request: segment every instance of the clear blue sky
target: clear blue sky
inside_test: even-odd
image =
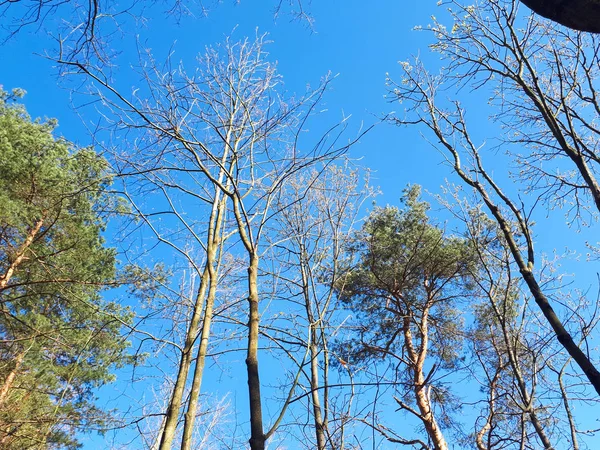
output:
[[[171,48],[175,49],[174,60],[183,60],[188,68],[192,66],[194,57],[208,45],[218,43],[235,29],[234,37],[254,36],[256,30],[267,32],[273,42],[269,47],[271,59],[276,61],[289,92],[303,92],[306,84],[316,85],[327,72],[339,75],[326,98],[326,104],[330,111],[352,115],[356,128],[362,121],[369,125],[392,108],[382,100],[385,93],[385,74],[397,72],[397,62],[417,54],[426,55],[427,33],[411,31],[415,25],[426,25],[436,10],[435,2],[419,2],[418,7],[406,9],[401,2],[391,0],[374,2],[346,1],[312,2],[309,8],[316,21],[311,31],[304,22],[292,21],[284,13],[275,21],[271,4],[243,0],[237,5],[227,1],[209,12],[206,18],[184,18],[178,26],[165,19],[158,7],[156,17],[149,18],[145,29],[141,30],[139,41],[150,48],[158,61],[165,57]],[[79,120],[70,108],[70,91],[57,86],[56,71],[51,61],[40,57],[53,43],[32,26],[0,48],[0,82],[5,88],[20,87],[27,91],[26,103],[33,116],[57,117],[60,124],[59,133],[84,145],[90,141]],[[393,203],[407,182],[419,183],[435,189],[440,178],[435,177],[437,156],[423,147],[416,132],[398,130],[389,126],[381,126],[352,150],[353,157],[364,157],[364,164],[376,171],[376,181]],[[125,44],[127,49],[119,60],[122,66],[117,75],[118,84],[127,92],[140,80],[132,76],[125,61],[128,56],[135,60],[133,49],[134,37],[126,35],[117,41],[120,48]]]
[[[228,0],[213,9],[206,18],[184,17],[178,25],[164,16],[159,4],[148,11],[146,27],[140,31],[139,41],[151,49],[159,62],[174,48],[174,61],[181,60],[190,68],[195,57],[207,45],[218,43],[235,29],[234,37],[254,36],[256,30],[268,33],[273,42],[269,47],[270,59],[277,62],[288,92],[303,92],[306,83],[316,85],[326,73],[339,74],[326,98],[327,108],[333,113],[352,115],[352,125],[358,128],[361,122],[370,125],[384,114],[400,106],[387,104],[384,99],[386,73],[399,74],[397,62],[417,54],[433,65],[438,64],[427,52],[428,33],[413,31],[413,26],[429,24],[431,14],[442,15],[435,1],[413,2],[394,0],[370,2],[354,0],[313,1],[308,7],[315,20],[313,28],[309,29],[305,23],[294,21],[284,14],[274,21],[271,2],[243,0],[238,4]],[[32,116],[57,117],[60,125],[58,132],[70,140],[86,146],[90,141],[80,118],[70,107],[70,83],[60,84],[52,61],[39,56],[54,44],[33,26],[0,47],[0,82],[7,90],[18,86],[29,92],[24,101]],[[420,136],[417,130],[399,129],[382,123],[350,151],[352,156],[374,171],[373,183],[381,187],[383,194],[378,203],[395,203],[407,183],[418,183],[436,194],[445,177],[453,179],[449,170],[440,164],[441,158]],[[583,242],[581,236],[571,239],[561,220],[548,221],[540,238],[542,248],[550,254],[555,247],[561,252],[566,246]],[[118,85],[128,91],[140,81],[129,69],[125,61],[134,54],[134,36],[126,34],[118,40],[125,50],[119,60],[120,67],[115,73]],[[594,269],[584,265],[572,265],[572,269],[584,274],[582,288],[593,283]],[[86,448],[98,448],[97,441],[89,441]],[[83,120],[94,120],[88,114]]]

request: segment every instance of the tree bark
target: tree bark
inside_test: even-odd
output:
[[[247,367],[250,407],[251,437],[249,441],[251,450],[265,450],[265,435],[263,430],[262,407],[261,402],[260,381],[258,367],[258,349],[259,327],[259,299],[257,282],[258,276],[258,266],[259,260],[258,256],[254,253],[250,255],[250,263],[248,269],[248,287],[249,291],[248,300],[249,305],[248,342],[246,363]]]
[[[208,263],[203,272],[202,277],[195,301],[194,310],[191,321],[186,334],[185,344],[180,359],[179,368],[176,381],[170,401],[167,409],[165,422],[160,441],[159,450],[170,450],[174,440],[181,406],[186,382],[189,371],[192,361],[192,352],[202,312],[209,276]]]
[[[190,450],[192,445],[193,432],[204,369],[213,315],[214,305],[218,280],[218,270],[214,267],[217,262],[216,257],[222,243],[221,229],[225,214],[226,201],[227,197],[223,196],[219,203],[214,231],[209,236],[207,252],[207,265],[209,281],[209,292],[206,300],[204,316],[201,332],[199,345],[188,406],[185,416],[184,428],[181,446],[181,450]]]
[[[45,220],[42,218],[35,223],[34,227],[30,229],[23,244],[19,247],[13,260],[4,275],[0,276],[0,290],[5,289],[7,285],[15,271],[18,267],[25,259],[25,255],[28,249],[41,229]]]
[[[209,279],[210,287],[206,303],[200,341],[193,378],[188,407],[185,416],[184,428],[181,446],[181,450],[190,450],[192,445],[193,430],[196,416],[199,396],[200,392],[204,369],[213,314],[214,303],[216,295],[216,291],[217,281],[214,267],[209,267]]]
[[[428,318],[429,308],[426,306],[423,311],[420,325],[421,343],[419,350],[415,348],[410,326],[411,322],[411,315],[407,313],[404,319],[403,328],[406,349],[411,362],[413,373],[413,385],[416,401],[422,422],[435,450],[448,450],[448,446],[436,420],[431,407],[430,397],[426,391],[427,383],[423,371],[428,349]]]
[[[210,327],[210,322],[206,320],[208,307],[212,290],[212,302],[214,302],[214,298],[217,280],[214,271],[214,263],[220,241],[220,232],[222,224],[226,199],[225,193],[221,187],[226,174],[222,167],[217,178],[214,182],[215,190],[209,221],[206,249],[206,260],[198,293],[196,298],[192,318],[186,336],[186,340],[180,361],[178,374],[171,401],[168,408],[159,450],[170,450],[175,436],[184,391],[192,361],[192,351],[197,336],[200,320],[204,309],[204,323],[202,332],[208,327],[203,337],[207,346]],[[204,367],[204,361],[199,368],[197,360],[192,389],[196,388],[195,397],[190,398],[184,426],[184,436],[182,442],[182,449],[190,446],[200,387],[200,382]],[[232,131],[230,119],[223,155],[220,164],[224,165],[228,158],[230,147],[230,140]],[[206,290],[210,290],[207,298]],[[212,304],[210,312],[212,318]],[[204,348],[204,356],[206,353],[206,348]],[[189,409],[193,408],[193,414]]]
[[[311,341],[310,345],[311,361],[311,382],[313,410],[315,429],[317,444],[317,450],[326,450],[325,424],[323,419],[321,402],[319,394],[319,377],[318,358],[319,354],[317,345],[315,341],[317,334],[315,329],[315,324],[311,324]]]
[[[308,272],[308,260],[304,243],[299,242],[300,252],[300,269],[302,284],[302,292],[304,300],[304,305],[309,326],[309,340],[308,347],[310,354],[310,377],[311,399],[312,403],[314,428],[317,445],[317,450],[325,450],[326,446],[325,425],[322,412],[322,406],[319,392],[320,388],[318,359],[320,351],[317,342],[319,337],[318,328],[321,321],[321,317],[316,319],[312,309],[313,305],[309,286],[310,284]],[[304,237],[298,229],[299,239],[301,241]]]

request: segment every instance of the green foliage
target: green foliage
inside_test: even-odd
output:
[[[471,245],[463,239],[446,236],[443,229],[430,223],[427,214],[430,205],[419,200],[420,190],[417,185],[406,190],[402,199],[403,208],[388,207],[374,209],[351,248],[357,258],[356,265],[351,268],[338,286],[339,295],[343,302],[359,316],[357,322],[369,326],[359,326],[360,337],[350,342],[347,350],[355,360],[367,359],[397,352],[405,345],[401,332],[405,317],[409,319],[414,337],[419,345],[424,338],[429,339],[430,351],[438,357],[438,364],[452,365],[461,347],[460,340],[461,318],[455,307],[457,299],[469,294],[473,288],[470,277],[475,263],[474,253]],[[427,336],[423,336],[418,324],[426,313],[430,328]]]
[[[6,283],[0,290],[0,388],[7,390],[3,398],[0,392],[0,447],[4,449],[39,448],[79,448],[73,432],[101,428],[109,416],[94,407],[93,389],[113,380],[112,368],[127,362],[125,341],[120,338],[120,329],[128,319],[128,313],[115,304],[103,302],[100,291],[115,281],[115,251],[105,247],[101,234],[105,226],[105,218],[98,211],[105,211],[113,201],[106,195],[106,161],[89,149],[73,150],[67,142],[53,136],[56,121],[32,121],[22,105],[14,102],[22,93],[14,90],[12,96],[0,90],[0,279]]]

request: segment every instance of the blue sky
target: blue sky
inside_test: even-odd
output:
[[[399,109],[400,105],[390,105],[384,99],[386,73],[399,75],[398,61],[418,55],[431,66],[438,64],[437,57],[428,54],[427,47],[430,37],[427,32],[413,31],[413,26],[429,24],[431,15],[443,14],[433,1],[408,3],[395,0],[382,0],[377,2],[351,1],[313,1],[309,8],[315,20],[311,29],[303,22],[293,21],[283,12],[275,21],[272,8],[264,2],[243,0],[238,4],[228,0],[210,11],[207,18],[183,17],[179,24],[167,18],[158,6],[146,12],[147,21],[136,39],[151,50],[159,62],[173,49],[173,61],[183,61],[188,68],[193,65],[195,56],[207,45],[218,43],[233,32],[234,39],[266,32],[273,42],[268,48],[271,60],[276,61],[288,92],[302,92],[307,84],[315,85],[329,72],[337,75],[325,100],[326,106],[332,116],[352,115],[351,125],[357,130],[362,122],[368,126],[390,111]],[[0,47],[0,83],[7,89],[19,87],[29,92],[24,101],[33,117],[57,117],[60,125],[58,132],[79,145],[88,145],[91,141],[79,116],[71,107],[71,87],[77,84],[76,80],[61,82],[52,61],[41,56],[54,42],[34,27],[30,27]],[[396,204],[403,188],[409,183],[420,184],[436,194],[445,177],[453,179],[448,168],[442,165],[440,156],[421,137],[417,129],[401,129],[381,123],[350,151],[352,156],[374,171],[372,182],[384,192],[377,202]],[[542,249],[549,253],[555,248],[561,252],[566,246],[577,245],[580,249],[586,233],[572,238],[559,213],[545,223],[539,238]],[[124,51],[117,60],[119,66],[115,71],[116,84],[125,91],[130,90],[140,81],[126,62],[134,56],[136,35],[126,33],[117,40]],[[587,265],[568,262],[567,269],[580,273],[581,287],[592,286],[595,269]],[[483,132],[492,129],[483,116],[478,122]],[[83,121],[94,121],[91,110],[83,111]],[[89,441],[86,448],[98,448],[97,441]],[[219,385],[218,378],[211,383]]]
[[[221,42],[225,36],[233,33],[234,38],[253,36],[256,32],[267,33],[273,42],[268,48],[271,60],[276,61],[288,92],[303,92],[307,84],[315,85],[329,72],[337,76],[325,100],[327,108],[333,113],[352,115],[354,127],[373,123],[393,107],[384,101],[386,73],[398,73],[397,62],[417,54],[426,55],[427,33],[412,31],[415,25],[426,25],[436,10],[435,2],[424,2],[417,8],[406,10],[399,2],[387,0],[367,5],[358,1],[313,2],[310,9],[315,20],[311,30],[305,22],[293,21],[284,13],[275,20],[271,6],[257,6],[256,2],[243,1],[236,5],[231,2],[220,4],[204,18],[184,17],[178,26],[168,22],[158,7],[156,17],[150,17],[138,37],[142,45],[151,49],[158,62],[174,49],[173,61],[181,60],[190,68],[196,55],[202,52],[205,46]],[[58,117],[60,125],[58,132],[83,145],[90,141],[80,120],[70,108],[71,95],[68,89],[57,86],[57,72],[52,61],[39,56],[53,43],[31,27],[0,48],[0,81],[6,88],[21,87],[27,91],[26,104],[33,116]],[[363,163],[375,171],[375,180],[392,202],[399,197],[401,189],[408,181],[422,184],[433,189],[439,184],[431,172],[437,170],[435,154],[425,149],[416,132],[406,130],[399,134],[398,129],[384,125],[367,136],[351,152],[352,157],[363,158]],[[135,60],[135,36],[127,35],[118,40],[120,48],[126,48],[119,60],[121,65],[116,76],[118,85],[126,91],[140,81],[131,75],[126,59]]]

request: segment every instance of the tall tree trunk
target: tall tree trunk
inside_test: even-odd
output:
[[[218,269],[217,254],[220,250],[222,243],[222,237],[221,230],[225,214],[226,201],[227,197],[223,196],[219,203],[214,234],[208,243],[207,264],[210,285],[206,303],[197,356],[188,406],[185,416],[184,427],[181,448],[183,450],[190,450],[192,445],[194,427],[206,358],[215,302],[217,285],[218,285]]]
[[[303,293],[307,317],[309,324],[309,332],[310,340],[309,344],[310,358],[310,379],[311,397],[313,409],[313,418],[315,429],[315,433],[317,444],[317,450],[325,450],[326,446],[325,426],[323,418],[321,402],[319,392],[319,363],[318,365],[319,349],[317,343],[319,334],[317,331],[318,324],[312,309],[312,305],[309,288],[309,281],[307,271],[306,251],[301,243],[301,255],[300,264],[302,280]]]
[[[266,436],[264,432],[263,421],[258,358],[259,324],[260,323],[258,281],[259,255],[250,230],[250,222],[246,216],[241,199],[238,192],[234,192],[231,196],[234,214],[240,238],[247,252],[249,258],[247,271],[249,316],[248,327],[247,355],[246,360],[249,397],[251,436],[249,440],[251,450],[265,450]]]
[[[176,381],[167,410],[165,422],[160,441],[159,450],[170,450],[172,446],[175,435],[186,382],[188,374],[192,361],[192,352],[198,329],[209,279],[208,263],[203,272],[200,284],[195,300],[193,314],[186,335],[185,344],[181,354]]]
[[[428,318],[429,308],[427,305],[422,313],[420,335],[421,333],[421,343],[418,351],[414,346],[411,328],[411,314],[406,314],[403,324],[403,330],[406,348],[411,362],[413,373],[413,386],[415,395],[415,399],[419,410],[421,420],[430,439],[433,444],[435,450],[448,450],[448,446],[441,430],[435,418],[431,405],[430,397],[427,391],[427,384],[423,371],[428,349]]]
[[[227,160],[230,150],[229,141],[231,137],[231,121],[226,137],[226,143],[221,160],[221,168],[215,184],[215,191],[209,221],[206,249],[207,253],[206,260],[198,293],[195,301],[193,314],[187,331],[185,345],[182,353],[176,382],[166,416],[165,425],[162,433],[159,450],[170,450],[175,436],[184,391],[192,361],[192,351],[198,332],[199,324],[204,306],[208,301],[205,294],[210,283],[211,290],[214,283],[216,288],[216,278],[211,279],[211,270],[214,270],[214,262],[218,248],[221,223],[223,219],[223,211],[225,199],[225,194],[220,187],[225,175],[224,165]],[[188,439],[190,439],[192,430],[188,429]],[[198,393],[200,388],[198,384]]]
[[[503,338],[512,371],[517,383],[521,399],[523,403],[523,412],[527,414],[545,450],[552,450],[553,448],[547,435],[546,434],[537,414],[536,409],[533,405],[534,401],[533,390],[530,394],[526,383],[522,373],[518,355],[515,351],[516,346],[507,327],[504,317],[493,298],[490,298],[493,309],[500,324],[502,331]]]
[[[251,436],[249,441],[251,450],[264,450],[265,446],[265,435],[263,429],[263,422],[258,361],[259,319],[260,321],[259,311],[258,276],[258,268],[259,258],[255,251],[250,256],[250,261],[248,269],[248,296],[249,310],[247,358],[246,359],[250,406],[250,414]]]
[[[316,438],[317,442],[317,450],[325,450],[326,446],[325,425],[322,413],[322,407],[319,392],[319,373],[318,358],[319,354],[318,347],[315,341],[317,336],[315,328],[316,324],[311,324],[311,341],[310,345],[311,363],[311,394],[313,406],[313,412]]]
[[[209,272],[210,286],[206,304],[199,346],[197,356],[188,406],[185,416],[184,428],[181,446],[181,450],[190,450],[192,445],[193,431],[196,416],[199,397],[205,364],[211,325],[212,321],[217,282],[214,267],[210,267]]]

